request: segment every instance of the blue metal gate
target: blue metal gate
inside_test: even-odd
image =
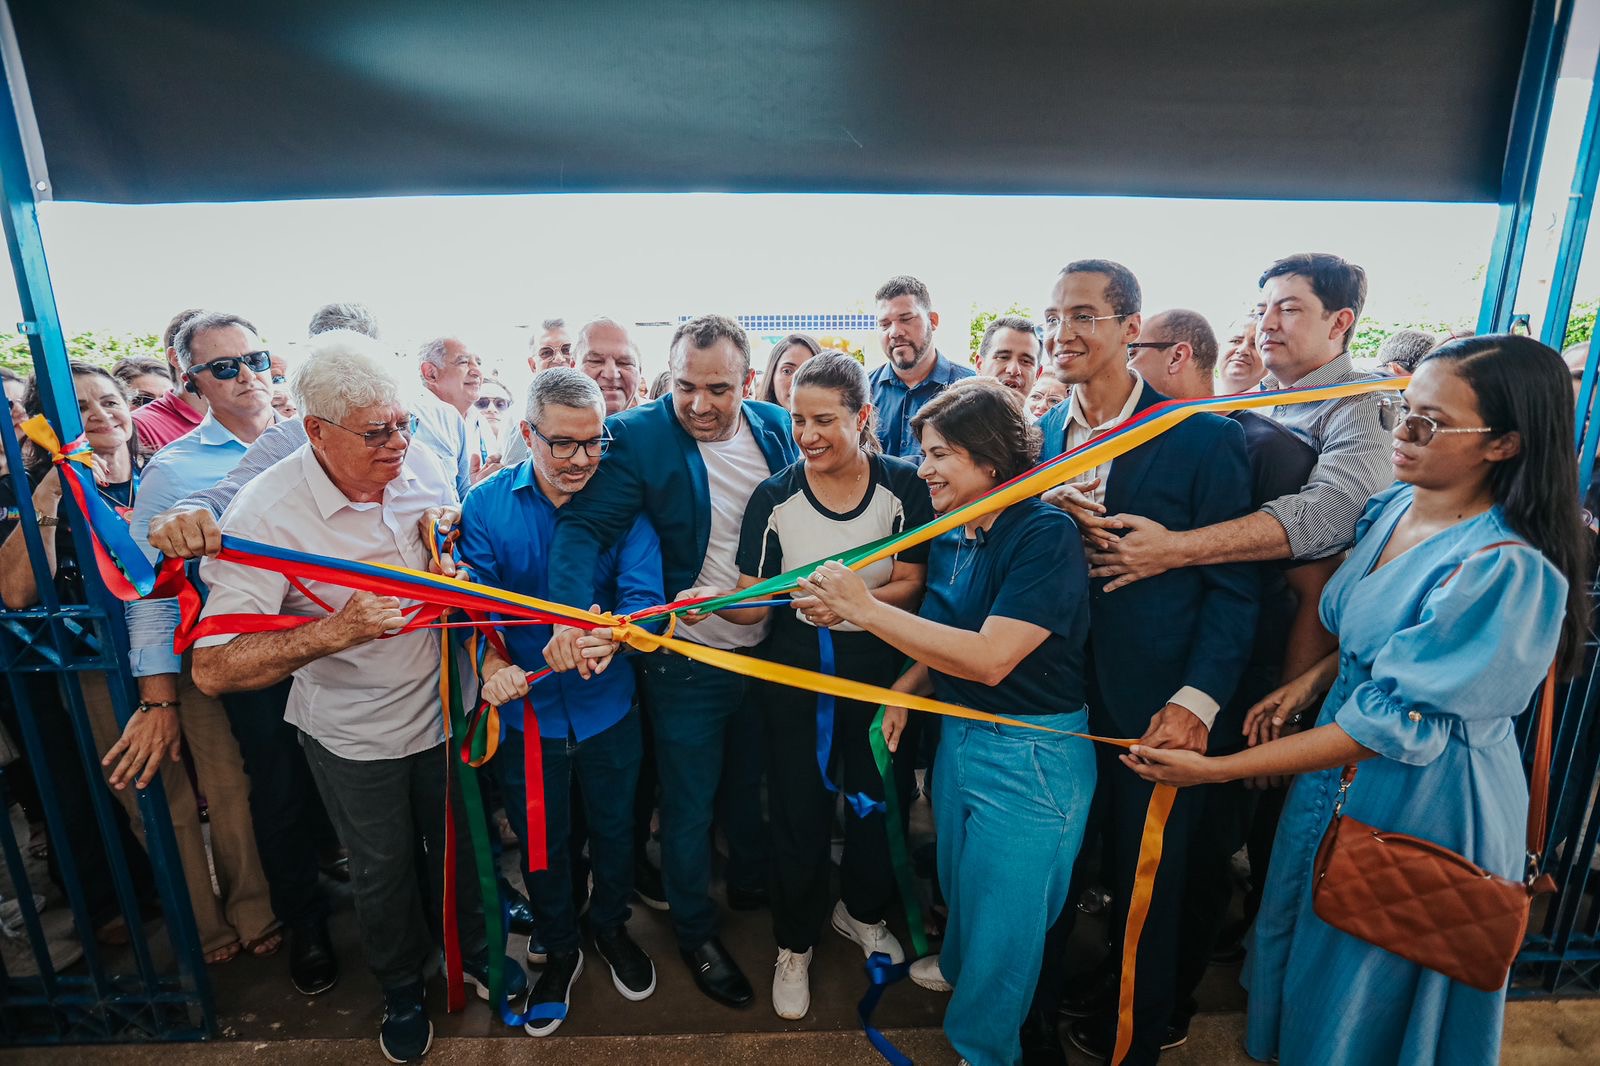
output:
[[[214,1014],[193,915],[159,778],[138,798],[150,859],[137,855],[103,775],[80,680],[90,672],[102,674],[120,726],[133,707],[122,607],[101,584],[92,564],[83,567],[87,603],[61,603],[47,563],[19,448],[9,432],[0,434],[41,602],[26,611],[0,611],[0,655],[17,759],[0,769],[0,883],[11,886],[4,921],[7,935],[27,946],[9,956],[32,964],[7,968],[0,954],[0,1046],[24,1043],[198,1039],[215,1032]],[[16,109],[0,106],[0,174],[5,200],[4,227],[44,411],[67,440],[82,429],[47,266]],[[44,877],[10,819],[13,786],[25,775],[34,815],[44,821],[51,874]],[[83,521],[70,521],[79,559],[94,559]],[[70,930],[35,906],[36,898],[71,911]],[[95,932],[119,925],[126,929],[126,943],[113,948],[101,943]],[[141,894],[132,874],[136,862],[148,868],[150,885]],[[54,946],[57,958],[81,954],[81,960],[58,967],[51,961]],[[13,100],[10,73],[0,76],[4,100]],[[91,892],[103,903],[91,909]]]

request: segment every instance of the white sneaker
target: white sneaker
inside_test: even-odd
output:
[[[945,978],[939,966],[939,954],[924,957],[913,962],[909,969],[909,976],[916,985],[935,992],[950,992],[954,988]]]
[[[772,1000],[775,1012],[779,1017],[789,1020],[803,1019],[809,1011],[810,1000],[808,972],[813,952],[795,953],[788,949],[780,949],[775,966],[772,990]]]
[[[870,925],[858,921],[850,915],[844,902],[840,899],[832,912],[831,925],[836,932],[860,946],[867,957],[880,952],[888,955],[892,963],[898,964],[904,962],[905,956],[902,946],[882,921]]]

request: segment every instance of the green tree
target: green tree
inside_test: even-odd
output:
[[[91,330],[68,337],[66,344],[70,358],[86,361],[108,368],[124,357],[138,355],[165,359],[160,337],[153,334],[109,334]],[[26,376],[33,372],[32,356],[28,338],[21,334],[0,334],[0,365]]]
[[[1597,309],[1600,309],[1600,300],[1593,300],[1583,303],[1575,304],[1572,308],[1565,334],[1563,349],[1578,343],[1589,341],[1594,331]]]
[[[1012,315],[1019,315],[1031,320],[1035,313],[1029,308],[1014,303],[1006,310],[979,310],[976,304],[972,305],[972,311],[970,323],[969,360],[975,366],[983,336],[990,324],[997,318]]]
[[[1358,321],[1355,334],[1349,346],[1350,355],[1357,362],[1374,362],[1385,339],[1393,333],[1401,329],[1416,329],[1442,337],[1462,326],[1439,322],[1389,323],[1363,317]]]

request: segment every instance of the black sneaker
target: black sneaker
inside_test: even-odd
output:
[[[516,1003],[528,990],[528,980],[525,972],[515,959],[508,956],[503,959],[504,975],[504,994],[509,1002]],[[474,988],[479,998],[485,1002],[489,1001],[490,981],[486,957],[463,961],[463,981]]]
[[[666,911],[670,909],[666,896],[661,870],[646,859],[640,858],[635,862],[634,881],[634,893],[645,906],[658,911]]]
[[[524,1026],[526,1033],[535,1036],[548,1036],[555,1032],[563,1022],[570,1007],[571,990],[583,969],[583,956],[580,950],[565,954],[551,954],[548,963],[535,984],[528,1000],[528,1011],[535,1012],[541,1007],[560,1009],[549,1012],[555,1016],[544,1017],[534,1016]]]
[[[426,1013],[424,987],[420,981],[384,992],[384,1011],[379,1038],[380,1050],[389,1062],[399,1064],[419,1061],[431,1047],[433,1027]]]
[[[1102,1060],[1108,1060],[1113,1052],[1116,1036],[1116,1021],[1110,1018],[1095,1018],[1076,1022],[1068,1028],[1068,1039],[1075,1048],[1086,1055]],[[1163,1052],[1183,1046],[1188,1040],[1188,1021],[1178,1024],[1170,1023],[1166,1026],[1160,1048]]]
[[[594,938],[597,951],[609,966],[614,986],[625,999],[636,1002],[641,1001],[652,995],[656,987],[656,977],[653,962],[629,935],[625,927],[620,926],[610,930],[596,932]]]

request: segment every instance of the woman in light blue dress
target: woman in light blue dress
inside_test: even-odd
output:
[[[1123,761],[1146,778],[1180,785],[1298,772],[1280,824],[1245,977],[1250,993],[1246,1049],[1254,1058],[1291,1065],[1332,1064],[1447,1066],[1498,1062],[1505,992],[1483,993],[1331,927],[1312,911],[1312,869],[1315,852],[1330,822],[1343,764],[1361,763],[1344,810],[1364,823],[1433,841],[1504,877],[1524,876],[1527,787],[1513,725],[1555,659],[1563,672],[1575,667],[1587,626],[1587,542],[1578,515],[1570,383],[1557,353],[1527,337],[1493,336],[1451,341],[1420,363],[1401,403],[1388,407],[1398,484],[1373,498],[1357,527],[1357,543],[1322,595],[1321,620],[1339,639],[1339,651],[1262,702],[1246,723],[1252,746],[1237,755],[1216,758],[1136,747]],[[1278,729],[1327,690],[1315,728],[1278,738]]]

